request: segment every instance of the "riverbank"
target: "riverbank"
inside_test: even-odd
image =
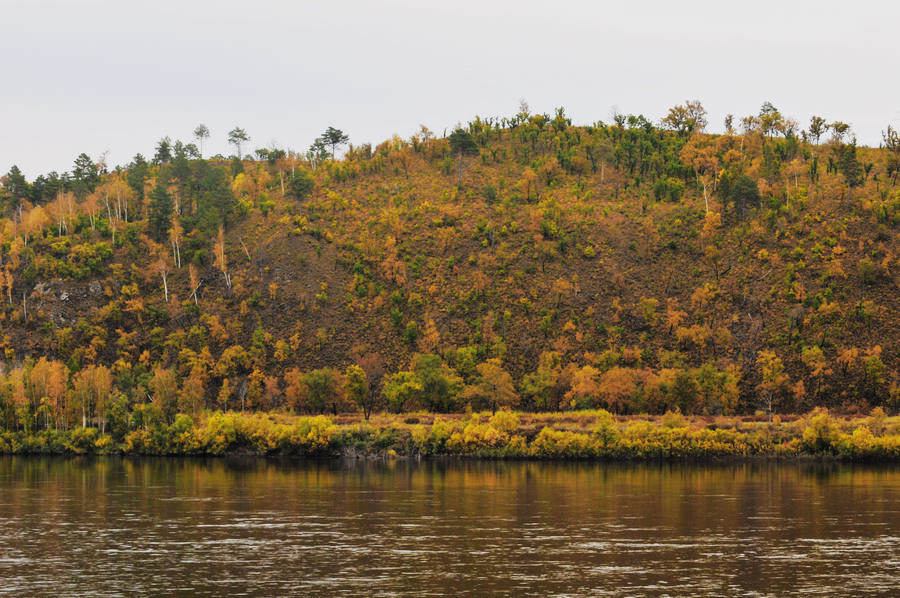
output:
[[[558,413],[402,414],[376,414],[367,422],[357,414],[306,417],[277,413],[211,413],[192,418],[182,413],[170,425],[159,421],[117,436],[94,428],[58,430],[0,432],[0,454],[96,454],[200,456],[248,455],[299,457],[389,457],[450,456],[493,458],[564,459],[612,459],[633,460],[762,457],[783,458],[823,457],[853,460],[900,460],[900,417],[888,418],[880,411],[861,417],[836,417],[821,409],[803,416],[747,417],[685,417],[679,414],[618,417],[601,410]]]

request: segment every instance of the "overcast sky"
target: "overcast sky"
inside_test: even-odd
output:
[[[379,142],[395,133],[407,137],[424,124],[438,133],[473,116],[511,115],[523,97],[536,112],[549,112],[562,105],[577,124],[609,119],[612,107],[658,120],[673,105],[696,97],[709,109],[711,130],[721,130],[724,114],[755,114],[766,99],[805,126],[811,113],[851,123],[861,142],[878,145],[883,127],[900,122],[900,39],[896,31],[900,5],[885,1],[836,2],[795,0],[644,2],[493,0],[414,1],[410,0],[255,0],[0,0],[0,174],[17,163],[29,178],[50,170],[67,171],[81,151],[95,158],[107,151],[110,166],[126,163],[137,152],[152,156],[154,143],[164,136],[189,141],[194,126],[204,122],[213,132],[204,153],[229,153],[225,132],[240,125],[251,135],[251,148],[271,146],[303,150],[330,124],[346,131],[354,143]]]

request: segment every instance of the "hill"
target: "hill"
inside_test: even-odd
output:
[[[254,157],[201,159],[194,145],[162,140],[150,162],[139,155],[128,166],[110,171],[82,154],[69,176],[52,173],[28,183],[15,168],[3,179],[0,228],[1,349],[0,414],[6,427],[104,425],[114,412],[139,418],[146,410],[173,421],[175,413],[222,409],[336,412],[354,409],[458,411],[506,406],[530,410],[605,408],[618,413],[681,411],[698,414],[806,411],[818,405],[847,412],[899,406],[898,250],[900,142],[889,127],[882,148],[856,147],[846,124],[815,119],[805,131],[770,105],[723,134],[706,134],[703,106],[689,101],[657,125],[640,116],[617,115],[614,122],[574,127],[563,112],[474,120],[447,137],[425,130],[409,138],[352,147],[338,159],[326,133],[306,154],[259,149]]]

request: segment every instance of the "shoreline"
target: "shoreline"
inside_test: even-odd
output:
[[[212,412],[192,417],[179,413],[171,423],[160,421],[129,431],[78,427],[72,430],[0,431],[0,455],[88,455],[286,458],[374,461],[432,459],[629,462],[845,461],[900,462],[900,418],[889,418],[879,412],[867,417],[836,417],[823,410],[764,421],[747,417],[685,417],[674,412],[660,416],[614,416],[602,410],[542,414],[506,412],[463,414],[376,414],[368,422],[348,413],[339,417],[289,415],[281,413]]]
[[[99,459],[114,458],[118,459],[187,460],[205,460],[295,464],[313,463],[326,464],[340,463],[354,465],[406,463],[410,464],[493,463],[545,463],[568,464],[625,465],[692,465],[715,466],[744,465],[881,465],[885,466],[900,465],[900,456],[878,457],[855,457],[827,454],[807,454],[783,455],[765,454],[747,455],[687,456],[557,457],[470,455],[465,454],[413,455],[389,455],[381,453],[320,455],[314,456],[250,453],[243,450],[218,454],[178,453],[72,452],[0,452],[0,458],[7,457],[73,459]]]

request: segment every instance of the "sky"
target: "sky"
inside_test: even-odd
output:
[[[577,125],[609,120],[614,109],[658,120],[674,105],[698,98],[709,111],[710,131],[720,131],[725,114],[754,115],[765,100],[805,126],[812,114],[850,123],[862,144],[877,145],[887,124],[900,125],[900,39],[894,29],[900,18],[900,3],[865,0],[855,2],[760,0],[751,3],[695,0],[649,2],[645,1],[419,0],[177,0],[0,0],[0,174],[16,163],[29,179],[50,170],[67,171],[81,151],[96,159],[104,155],[110,167],[128,162],[138,151],[149,157],[160,137],[190,141],[194,126],[203,122],[212,131],[203,154],[232,153],[226,141],[227,131],[239,125],[251,136],[250,148],[275,147],[304,151],[328,125],[343,129],[354,143],[379,142],[395,134],[408,138],[424,124],[437,133],[476,116],[512,116],[523,98],[534,112],[548,112],[561,105]]]

